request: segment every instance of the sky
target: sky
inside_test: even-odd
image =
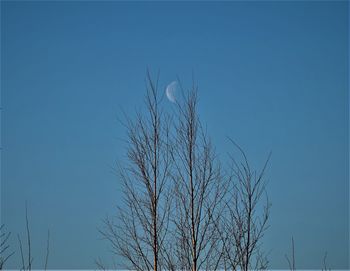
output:
[[[266,173],[268,184],[267,191],[272,204],[270,226],[264,240],[264,249],[269,252],[270,268],[275,269],[288,268],[285,254],[291,251],[290,239],[294,237],[297,268],[320,268],[326,250],[329,265],[334,269],[349,269],[349,108],[348,1],[224,2],[93,2],[74,1],[55,2],[43,1],[33,2],[1,1],[1,220],[12,233],[10,246],[18,252],[17,233],[25,237],[25,200],[28,205],[35,268],[43,268],[47,230],[51,231],[49,269],[95,269],[94,260],[99,257],[109,263],[112,258],[108,245],[97,232],[105,215],[114,215],[122,197],[120,182],[114,173],[116,161],[125,155],[125,129],[117,120],[123,110],[129,114],[142,107],[147,68],[155,75],[159,70],[161,90],[179,77],[185,86],[191,86],[193,73],[199,88],[199,113],[202,121],[206,124],[219,156],[224,158],[231,146],[227,139],[228,135],[242,146],[254,166],[261,168],[268,154],[272,150],[272,157]],[[9,268],[18,268],[20,254],[16,253],[9,262]]]

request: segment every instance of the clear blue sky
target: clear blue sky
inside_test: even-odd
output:
[[[48,268],[95,268],[93,260],[99,256],[109,262],[108,245],[100,239],[97,229],[106,214],[113,214],[121,197],[119,181],[113,172],[115,162],[123,157],[124,151],[120,138],[125,137],[125,131],[116,119],[122,107],[128,113],[141,106],[145,88],[144,80],[147,66],[154,72],[160,70],[160,84],[162,88],[179,76],[185,85],[190,86],[193,70],[199,86],[200,114],[222,158],[230,146],[225,136],[233,137],[247,152],[254,165],[261,166],[270,150],[273,154],[267,175],[269,181],[268,192],[272,205],[270,227],[265,240],[272,268],[288,268],[284,254],[290,251],[290,237],[295,236],[297,268],[319,268],[326,250],[331,269],[348,268],[349,246],[348,104],[349,100],[348,89],[348,2],[220,2],[165,3],[115,2],[7,2],[1,1],[1,97],[2,109],[1,219],[13,233],[11,244],[17,250],[16,233],[24,233],[24,203],[28,199],[33,243],[34,267],[43,268],[46,232],[47,228],[51,229],[52,245]],[[18,267],[19,252],[10,261],[10,267]]]

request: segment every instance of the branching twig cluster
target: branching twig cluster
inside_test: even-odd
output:
[[[8,252],[8,251],[10,247],[8,243],[8,241],[11,235],[11,233],[5,231],[5,226],[3,223],[0,227],[0,270],[2,270],[3,269],[5,264],[8,260],[14,253],[15,252]]]

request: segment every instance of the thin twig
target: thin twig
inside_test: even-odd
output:
[[[45,261],[44,270],[48,270],[47,269],[49,254],[49,248],[50,236],[50,232],[48,229],[47,235],[47,239],[46,254]]]

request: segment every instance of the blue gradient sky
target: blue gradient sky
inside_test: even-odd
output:
[[[122,107],[128,113],[141,106],[145,88],[144,80],[147,66],[154,72],[160,70],[160,84],[162,88],[179,76],[185,85],[190,86],[193,70],[199,86],[200,115],[205,122],[221,157],[225,157],[229,145],[225,136],[231,136],[244,148],[254,165],[261,167],[269,151],[273,153],[267,176],[269,181],[268,192],[272,205],[270,226],[264,245],[269,252],[271,268],[288,268],[284,254],[290,251],[290,237],[295,236],[297,268],[320,268],[324,253],[328,250],[328,262],[332,269],[348,268],[349,249],[348,100],[348,2],[239,2],[203,3],[75,2],[5,2],[1,1],[1,82],[2,124],[1,219],[13,233],[11,241],[13,248],[17,249],[16,233],[24,233],[24,203],[28,199],[33,243],[34,267],[43,268],[47,227],[51,230],[52,244],[49,268],[95,268],[93,261],[99,256],[108,262],[111,258],[107,244],[99,239],[97,228],[106,214],[112,214],[121,197],[119,182],[113,172],[115,161],[123,157],[124,151],[122,140],[126,133],[116,119]],[[10,267],[19,267],[19,252],[10,261]]]

